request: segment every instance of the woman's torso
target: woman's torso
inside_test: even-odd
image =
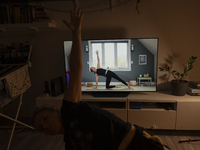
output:
[[[98,68],[96,72],[97,75],[106,76],[106,75],[108,71],[108,70],[102,68]]]
[[[97,150],[109,148],[112,149],[117,149],[117,146],[118,148],[121,142],[123,148],[125,142],[126,145],[127,141],[126,138],[129,134],[132,125],[129,123],[123,121],[114,115],[106,111],[87,104],[82,102],[81,101],[78,105],[74,104],[73,108],[69,102],[65,102],[67,107],[62,107],[62,113],[64,121],[65,126],[68,126],[70,130],[65,136],[65,142],[67,142],[69,138],[73,139],[73,137],[76,137],[79,132],[81,133],[79,138],[80,140],[88,137],[92,140],[88,143],[84,143],[87,145],[91,143],[93,148],[91,148]],[[99,145],[99,143],[106,143],[106,145]],[[75,145],[78,143],[74,143]]]

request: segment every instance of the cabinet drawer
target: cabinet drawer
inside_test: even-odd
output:
[[[127,110],[125,109],[114,109],[108,108],[104,108],[104,110],[106,110],[114,114],[121,119],[126,122],[127,122]]]
[[[199,117],[200,111],[200,103],[198,102],[193,102],[190,101],[186,102],[179,102],[177,106],[177,115],[176,130],[200,130],[200,121]],[[200,101],[200,98],[199,99]]]
[[[145,128],[152,129],[175,129],[176,111],[174,110],[169,110],[169,111],[162,109],[139,109],[137,110],[128,110],[128,122],[132,123],[130,124],[135,124],[141,126]]]

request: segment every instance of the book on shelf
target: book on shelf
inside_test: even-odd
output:
[[[33,19],[31,19],[32,17],[32,8],[31,6],[27,6],[27,7],[22,5],[10,4],[3,4],[5,5],[0,5],[0,24],[4,24],[19,23],[31,23]]]
[[[9,18],[7,10],[7,6],[5,5],[0,5],[0,24],[8,24],[10,20],[9,19]]]
[[[51,15],[44,6],[36,6],[34,9],[34,20],[37,21],[45,20],[46,18],[46,21],[50,19],[51,19]]]
[[[6,5],[7,14],[8,24],[10,24],[12,19],[11,16],[11,14],[9,13],[11,13],[9,5]]]
[[[51,19],[51,15],[43,5],[39,2],[27,2],[25,3],[20,3],[4,4],[0,5],[0,24],[23,23],[31,23],[35,21],[40,21],[44,20],[47,21],[51,21],[48,19]],[[46,19],[48,20],[45,20]]]

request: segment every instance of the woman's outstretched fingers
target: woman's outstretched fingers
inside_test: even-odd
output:
[[[69,24],[66,20],[63,20],[63,21],[67,27],[73,31],[76,30],[81,30],[81,24],[84,13],[84,11],[81,12],[81,9],[78,9],[78,12],[75,8],[73,12],[71,9],[70,13],[71,21]]]
[[[82,11],[82,13],[80,8],[79,10],[79,15],[81,20],[82,20],[84,13],[84,11]],[[80,17],[80,13],[81,12],[81,14],[81,15]]]

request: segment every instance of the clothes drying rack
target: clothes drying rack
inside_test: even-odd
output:
[[[13,124],[11,133],[9,141],[7,148],[7,150],[11,149],[10,148],[11,143],[14,132],[16,125],[16,123],[18,123],[24,126],[34,130],[34,127],[33,127],[18,120],[18,118],[19,114],[23,99],[23,92],[22,89],[18,96],[15,97],[12,101],[16,98],[20,96],[20,98],[18,108],[16,113],[15,118],[10,117],[2,113],[0,113],[0,117],[1,116],[8,119],[15,122],[13,123],[15,124]],[[32,52],[32,48],[33,40],[32,41],[30,47],[28,58],[27,63],[23,64],[24,65],[20,64],[19,64],[15,66],[19,66],[19,68],[12,70],[15,71],[19,69],[22,68],[22,67],[27,65],[27,68],[29,63],[30,63],[30,57]],[[9,72],[8,74],[4,75],[1,77],[0,76],[0,80],[4,80],[6,76],[7,75],[10,73],[11,73],[13,72]]]

